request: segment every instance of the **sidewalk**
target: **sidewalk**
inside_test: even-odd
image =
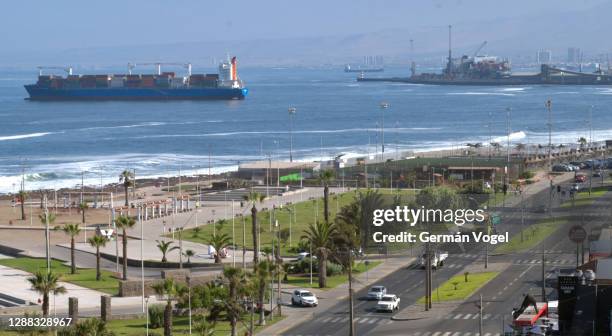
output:
[[[21,311],[40,311],[42,305],[37,301],[43,297],[37,292],[31,289],[31,285],[27,279],[33,275],[27,272],[3,266],[0,266],[0,281],[2,285],[0,292],[21,300],[26,301],[25,305],[17,307],[5,308],[0,308],[0,315],[11,314],[15,314]],[[59,313],[66,313],[68,309],[68,297],[74,297],[78,298],[79,306],[79,310],[87,310],[99,312],[100,306],[100,297],[108,294],[65,282],[58,283],[66,288],[66,294],[50,295],[50,314]],[[117,308],[122,307],[141,307],[141,297],[126,297],[124,298],[112,298],[112,306]],[[151,297],[150,304],[158,303],[157,298]]]
[[[319,299],[319,306],[312,309],[312,313],[305,313],[303,309],[293,309],[287,306],[283,307],[283,313],[284,319],[260,331],[257,335],[266,336],[280,335],[295,326],[308,320],[313,316],[329,309],[342,300],[348,298],[348,282],[330,290],[310,289]],[[407,256],[403,257],[390,258],[374,268],[368,271],[366,282],[366,274],[362,273],[354,277],[353,282],[353,289],[355,293],[362,289],[371,285],[395,271],[403,267],[407,267],[413,263],[416,258]],[[292,286],[287,286],[282,288],[285,293],[295,288]]]

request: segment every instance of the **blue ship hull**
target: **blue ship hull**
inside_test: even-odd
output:
[[[244,99],[248,93],[248,89],[244,88],[201,88],[197,87],[177,88],[160,88],[156,87],[148,88],[131,88],[127,87],[111,88],[47,88],[36,85],[24,85],[27,91],[31,100],[45,100],[49,101],[56,100],[221,100]]]

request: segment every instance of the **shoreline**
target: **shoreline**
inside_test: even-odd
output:
[[[419,158],[464,157],[474,157],[479,159],[497,157],[504,157],[508,154],[505,147],[496,148],[490,145],[483,145],[476,147],[467,144],[430,150],[426,149],[419,151],[408,150],[390,151],[383,153],[365,153],[360,155],[356,153],[342,159],[345,163],[345,167],[360,165],[359,158],[366,158],[368,164],[375,164],[389,161]],[[184,170],[181,174],[161,176],[157,174],[141,177],[136,176],[136,189],[158,186],[164,187],[169,183],[170,187],[177,186],[180,178],[181,184],[199,182],[208,187],[208,183],[223,181],[238,171],[238,165],[221,167],[211,167],[211,176],[207,172],[207,168]],[[588,147],[582,147],[578,144],[567,144],[554,147],[552,151],[553,156],[570,155],[591,155],[605,151],[607,140],[594,142]],[[517,149],[515,143],[509,152],[510,156],[524,160],[527,165],[532,157],[537,161],[548,154],[548,144],[530,144],[522,149]],[[85,184],[83,192],[95,192],[111,190],[123,193],[123,186],[118,182],[120,171],[117,171],[116,182],[109,182],[98,184]],[[64,186],[57,189],[51,188],[27,188],[28,182],[26,180],[26,192],[34,193],[44,190],[54,190],[58,192],[81,192],[80,183],[76,183],[71,186]],[[0,193],[0,200],[11,200],[15,194],[11,192]],[[332,159],[320,161],[306,158],[295,162],[317,163],[334,161]],[[49,181],[48,185],[57,184],[57,181]]]

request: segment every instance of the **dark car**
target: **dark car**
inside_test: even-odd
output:
[[[576,175],[575,178],[575,182],[580,183],[586,182],[586,175]]]

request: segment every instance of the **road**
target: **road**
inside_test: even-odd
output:
[[[576,266],[576,245],[567,238],[567,228],[577,223],[582,223],[588,229],[603,222],[609,213],[609,198],[602,198],[589,207],[588,211],[579,212],[568,208],[560,208],[561,194],[552,193],[553,216],[571,216],[566,223],[536,247],[519,253],[489,256],[489,264],[507,264],[501,274],[484,286],[463,303],[459,303],[450,310],[438,309],[435,303],[430,317],[405,321],[391,319],[391,314],[378,313],[373,310],[375,303],[357,300],[355,306],[355,329],[357,335],[465,336],[479,334],[479,313],[477,305],[481,293],[483,297],[483,335],[501,335],[503,321],[509,321],[512,308],[520,306],[524,294],[530,293],[537,298],[541,298],[542,254],[546,257],[545,276],[549,279],[556,268],[571,268]],[[309,321],[300,324],[286,331],[282,335],[348,335],[348,300],[344,299],[328,308],[322,306]],[[542,206],[548,207],[549,201],[548,187],[528,197],[525,196],[526,219],[522,225],[520,207],[501,209],[494,209],[501,212],[503,221],[497,231],[509,231],[511,237],[523,228],[547,217],[546,212],[537,210]],[[423,286],[425,274],[422,270],[411,268],[397,270],[378,283],[387,287],[389,292],[398,295],[401,299],[401,306],[406,307],[414,303],[425,294]],[[467,265],[483,264],[483,248],[474,244],[465,246],[465,251],[458,250],[457,244],[447,244],[441,248],[449,250],[450,256],[445,266],[434,273],[434,288],[454,275],[461,273]],[[546,293],[548,299],[555,299],[555,291],[547,286]],[[567,176],[562,185],[566,189],[569,185]],[[355,295],[360,298],[365,295],[365,289]]]

